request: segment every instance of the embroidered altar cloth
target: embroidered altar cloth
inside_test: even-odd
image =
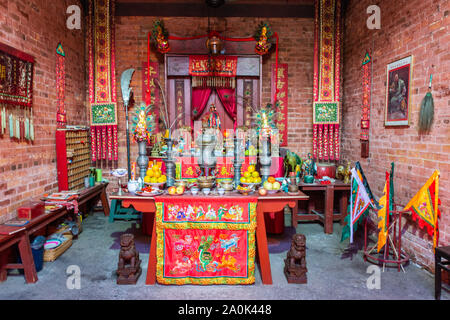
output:
[[[215,284],[251,284],[255,282],[254,274],[256,214],[257,197],[241,197],[161,196],[156,198],[157,268],[157,281],[162,284],[198,284],[202,285]]]

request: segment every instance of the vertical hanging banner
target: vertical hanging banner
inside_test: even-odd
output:
[[[146,62],[148,61],[142,63],[142,98],[146,103],[148,105],[159,105],[159,91],[156,86],[155,79],[159,79],[159,62]],[[158,123],[159,119],[159,108],[155,108],[153,112],[155,113],[155,123]],[[155,143],[156,134],[151,136],[150,145]],[[155,128],[155,133],[158,133],[159,127],[157,124]]]
[[[280,142],[280,146],[287,146],[287,128],[288,106],[288,64],[278,64],[278,71],[275,63],[272,66],[272,95],[276,100],[276,106],[275,104],[277,114],[276,119],[276,125],[278,129],[279,133]],[[271,104],[275,103],[273,100]]]
[[[89,90],[90,110],[91,140],[96,142],[91,144],[91,153],[92,161],[101,160],[118,161],[117,147],[118,143],[116,134],[118,121],[117,116],[116,84],[115,73],[114,26],[114,0],[94,0],[89,2],[89,28],[88,32],[89,42]]]
[[[366,158],[369,156],[369,133],[371,96],[371,70],[372,60],[369,54],[370,53],[366,53],[362,64],[363,70],[363,82],[362,80],[363,90],[362,112],[361,119],[361,132],[360,136],[361,144],[361,157]]]
[[[315,3],[315,36],[314,55],[313,118],[313,155],[315,159],[322,160],[339,160],[340,155],[339,146],[340,141],[339,134],[340,82],[341,22],[341,0],[317,0]]]
[[[159,79],[159,62],[150,62],[150,72],[148,67],[147,62],[142,62],[142,98],[145,100],[148,94],[150,96],[148,100],[150,105],[156,105],[159,101],[159,91],[156,86],[154,79]]]
[[[176,80],[175,83],[175,92],[176,102],[175,106],[176,112],[175,119],[179,119],[177,121],[177,127],[180,128],[182,127],[184,123],[184,119],[181,117],[180,119],[179,116],[180,114],[184,114],[185,110],[185,105],[184,80]]]
[[[243,97],[244,118],[243,121],[244,125],[250,127],[251,122],[251,118],[253,111],[253,81],[251,80],[244,80]]]
[[[64,128],[66,125],[65,99],[65,53],[61,43],[58,43],[56,50],[56,80],[57,102],[57,128]]]

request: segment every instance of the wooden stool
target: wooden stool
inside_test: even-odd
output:
[[[440,301],[442,283],[441,279],[441,275],[442,269],[447,270],[445,271],[450,272],[450,268],[447,266],[450,265],[450,246],[445,246],[447,247],[439,247],[435,248],[435,299]],[[442,261],[442,258],[446,259],[444,260],[446,261]]]
[[[23,269],[26,282],[29,283],[34,283],[38,281],[37,273],[35,267],[30,244],[27,232],[25,230],[12,235],[0,235],[0,252],[5,250],[16,244],[18,244],[19,251],[22,263],[8,263],[4,260],[0,265],[0,282],[6,280],[7,276],[7,269]]]
[[[141,213],[135,210],[133,207],[127,208],[122,207],[122,201],[117,199],[112,199],[110,208],[111,206],[109,217],[109,222],[114,222],[115,219],[126,219],[124,220],[140,219],[141,217]]]

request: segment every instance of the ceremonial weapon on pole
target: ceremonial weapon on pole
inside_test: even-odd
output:
[[[125,109],[126,119],[126,124],[127,158],[127,164],[128,176],[128,180],[130,180],[131,169],[130,158],[130,139],[129,134],[128,111],[128,106],[132,90],[130,87],[130,84],[132,76],[135,70],[133,69],[127,69],[122,73],[121,78],[121,86],[123,101]]]

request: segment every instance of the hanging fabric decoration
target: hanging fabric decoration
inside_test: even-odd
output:
[[[339,126],[340,120],[339,116],[340,100],[340,60],[341,44],[340,40],[341,34],[341,0],[317,0],[315,10],[315,33],[314,56],[314,77],[313,96],[314,100],[313,111],[313,155],[315,159],[324,160],[339,160],[340,156],[339,145]]]
[[[116,133],[118,120],[117,117],[116,93],[114,35],[114,0],[95,0],[89,2],[89,28],[88,32],[89,42],[89,88],[90,110],[91,139],[94,143],[91,144],[91,153],[92,161],[101,160],[118,161],[118,142]]]
[[[61,43],[58,43],[56,50],[56,80],[57,102],[57,127],[61,128],[65,127],[66,123],[65,100],[65,53]]]
[[[6,109],[3,105],[1,112],[1,129],[0,134],[3,135],[5,134],[6,130]]]
[[[413,221],[418,221],[419,227],[422,229],[426,229],[428,234],[433,237],[433,251],[439,243],[439,230],[438,219],[442,216],[438,207],[441,203],[439,196],[439,180],[440,172],[436,169],[432,175],[421,189],[417,193],[405,207],[403,210],[409,210],[412,214]]]
[[[371,96],[371,72],[372,60],[369,54],[370,53],[366,53],[362,64],[363,68],[363,82],[362,80],[363,88],[362,115],[361,116],[361,132],[360,136],[361,144],[361,157],[366,158],[369,156],[369,132]]]
[[[189,75],[192,76],[192,87],[216,87],[235,88],[236,84],[237,62],[237,56],[219,56],[197,55],[191,55],[189,58]]]

